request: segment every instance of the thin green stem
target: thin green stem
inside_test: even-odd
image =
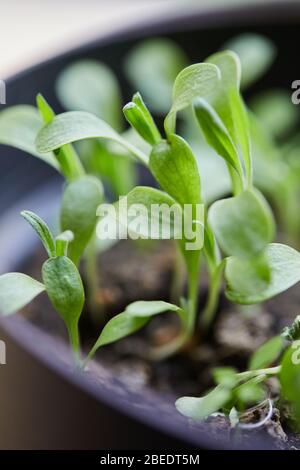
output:
[[[174,262],[174,268],[173,270],[170,291],[170,296],[172,303],[177,304],[178,304],[182,295],[185,279],[185,274],[184,265],[181,254],[177,249],[176,256]]]
[[[201,325],[206,331],[212,323],[215,316],[218,304],[219,297],[219,293],[221,286],[223,275],[224,264],[223,262],[214,269],[209,275],[210,280],[209,287],[208,298],[203,312],[201,318]]]
[[[276,366],[274,367],[254,370],[242,372],[237,374],[237,377],[241,380],[247,380],[260,375],[278,375],[281,369],[281,366]]]
[[[88,304],[90,313],[95,321],[99,322],[99,317],[101,314],[101,304],[99,295],[100,279],[100,275],[98,266],[97,261],[97,253],[96,238],[94,234],[87,247],[85,257],[85,273],[87,285],[88,289],[87,290]]]
[[[73,324],[68,327],[68,332],[74,358],[74,362],[76,367],[81,367],[81,362],[82,364],[81,358],[80,341],[78,323],[74,324]]]
[[[187,330],[189,337],[194,333],[196,320],[197,309],[198,297],[199,281],[198,277],[200,269],[199,262],[197,268],[198,269],[192,269],[188,274],[188,308],[189,310],[188,315]]]
[[[227,164],[228,171],[230,176],[232,187],[232,192],[234,196],[236,196],[242,192],[244,188],[244,186],[243,181],[241,177],[233,167],[229,164]]]

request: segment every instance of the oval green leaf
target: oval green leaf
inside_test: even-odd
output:
[[[25,105],[17,105],[3,110],[0,114],[0,144],[2,144],[14,147],[42,160],[56,169],[59,170],[59,165],[54,156],[50,153],[37,151],[35,144],[35,140],[38,133],[43,124],[43,122],[36,108]]]
[[[116,129],[120,130],[121,126],[120,117],[121,119],[121,94],[117,79],[109,67],[103,63],[90,59],[85,59],[73,63],[65,68],[59,76],[56,85],[57,94],[62,104],[66,110],[74,111],[77,110],[90,112],[103,119]]]
[[[38,134],[36,140],[36,145],[39,152],[44,153],[50,152],[62,147],[62,146],[70,143],[87,139],[97,138],[114,141],[127,149],[133,155],[143,163],[147,164],[148,158],[145,154],[122,137],[108,124],[96,116],[87,112],[75,111],[70,111],[56,116],[53,120],[42,128]]]
[[[151,171],[163,189],[179,203],[183,206],[186,204],[200,204],[201,200],[201,192],[199,172],[197,162],[190,147],[185,140],[177,135],[173,134],[169,136],[168,141],[162,141],[154,146],[150,156],[149,165]]]
[[[283,292],[295,284],[300,281],[300,253],[287,245],[275,243],[268,245],[265,252],[271,276],[270,281],[264,288],[244,292],[240,290],[236,290],[232,278],[231,271],[235,272],[235,258],[229,258],[227,261],[225,276],[228,283],[226,291],[226,295],[231,301],[244,304],[252,304],[262,302],[271,298]],[[238,276],[238,272],[236,272],[236,276]],[[249,276],[249,283],[250,281],[250,274]]]
[[[177,44],[169,39],[163,38],[156,38],[141,42],[131,50],[126,58],[125,65],[125,70],[128,77],[134,86],[134,89],[139,90],[145,98],[152,110],[158,113],[165,114],[170,109],[171,103],[173,83],[177,75],[187,64],[187,59],[182,51]]]
[[[55,309],[62,318],[68,330],[71,342],[74,350],[78,350],[79,346],[78,327],[78,322],[84,305],[85,297],[82,281],[79,273],[74,263],[68,258],[64,256],[51,258],[44,263],[42,269],[42,275],[47,293],[52,304]]]
[[[38,295],[45,290],[45,286],[31,277],[21,273],[8,273],[0,276],[0,311],[2,315],[10,315],[16,312],[25,306],[30,302]]]
[[[230,400],[231,396],[231,390],[225,387],[221,386],[217,386],[208,394],[203,397],[199,398],[191,397],[182,397],[177,400],[175,404],[178,411],[185,416],[197,420],[202,420],[206,418],[212,414],[220,410]]]
[[[267,244],[272,241],[274,234],[274,220],[270,209],[266,201],[258,190],[247,190],[235,197],[222,200],[215,202],[211,207],[209,211],[209,222],[223,251],[227,254],[239,257],[250,257],[264,249]]]
[[[272,338],[265,343],[256,350],[252,355],[250,359],[249,366],[251,370],[263,368],[267,367],[273,364],[273,363],[279,356],[283,348],[284,342],[282,337],[279,335]]]
[[[97,209],[103,198],[103,188],[99,180],[95,177],[86,175],[78,178],[67,185],[64,192],[61,205],[60,222],[62,231],[70,230],[74,235],[74,240],[70,242],[68,249],[69,256],[75,264],[78,264],[80,258],[85,248],[93,235],[96,226],[97,218]]]

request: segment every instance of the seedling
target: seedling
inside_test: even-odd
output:
[[[284,329],[281,335],[274,336],[253,353],[249,362],[249,369],[244,372],[239,372],[230,367],[213,369],[212,374],[217,386],[206,395],[200,398],[184,397],[177,400],[176,405],[179,412],[190,418],[203,420],[216,412],[221,411],[232,420],[233,414],[235,418],[234,425],[246,429],[253,429],[259,427],[273,417],[273,403],[276,402],[279,407],[288,401],[299,430],[300,407],[299,392],[300,337],[300,318],[298,315],[291,326]],[[248,407],[259,407],[268,401],[268,412],[265,418],[260,422],[247,424],[243,424],[243,417]],[[280,385],[280,395],[274,399],[269,397],[268,379],[275,376]]]
[[[73,233],[69,230],[61,233],[55,239],[46,223],[37,215],[29,211],[23,211],[21,214],[32,227],[40,238],[48,256],[42,267],[42,283],[25,274],[19,273],[8,273],[0,276],[0,286],[1,314],[8,316],[23,308],[42,292],[46,292],[55,310],[65,323],[77,366],[82,368],[100,347],[117,341],[143,327],[153,316],[166,311],[175,311],[183,323],[186,323],[185,313],[182,309],[172,304],[162,301],[137,301],[127,306],[126,311],[112,318],[104,327],[99,337],[84,361],[80,349],[80,338],[78,324],[84,306],[85,296],[83,284],[78,269],[70,257],[70,244],[75,238]]]

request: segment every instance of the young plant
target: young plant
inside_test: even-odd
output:
[[[285,328],[281,334],[270,339],[251,355],[249,362],[249,370],[240,373],[235,368],[227,367],[213,369],[212,374],[217,386],[206,395],[200,398],[186,397],[179,398],[176,403],[177,410],[187,417],[198,420],[202,420],[219,411],[224,412],[230,419],[234,418],[234,426],[238,426],[244,429],[253,429],[264,425],[268,420],[272,418],[274,403],[281,407],[288,402],[290,408],[297,427],[299,430],[300,410],[300,374],[299,370],[300,358],[300,318],[298,315],[292,325]],[[258,408],[268,403],[268,408],[265,418],[258,422],[245,424],[242,419],[247,416],[247,407],[254,406]],[[270,377],[275,377],[279,383],[280,387],[279,396],[270,399],[270,390],[268,382]]]
[[[21,214],[37,233],[46,251],[48,258],[42,265],[42,283],[25,274],[13,272],[0,276],[0,296],[1,314],[5,316],[11,315],[23,308],[42,292],[46,292],[54,309],[65,323],[75,360],[75,366],[83,368],[99,348],[119,340],[135,332],[144,326],[153,316],[168,311],[173,311],[178,315],[182,323],[185,324],[186,318],[184,310],[172,304],[162,301],[138,301],[128,305],[124,312],[115,316],[104,326],[95,344],[85,358],[83,358],[80,345],[79,322],[85,302],[85,293],[80,274],[75,264],[70,257],[70,247],[75,238],[71,231],[67,230],[58,235],[55,239],[46,223],[34,213],[29,211],[23,211]]]

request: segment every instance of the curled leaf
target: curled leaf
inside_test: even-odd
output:
[[[34,213],[30,211],[22,211],[21,214],[24,218],[33,228],[40,238],[46,250],[49,257],[52,257],[56,255],[55,243],[52,235],[48,226],[39,216]]]

